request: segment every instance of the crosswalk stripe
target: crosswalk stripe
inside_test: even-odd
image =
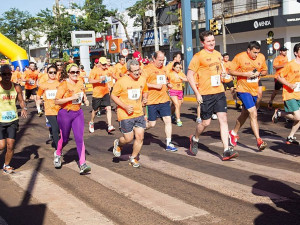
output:
[[[224,195],[255,204],[263,203],[267,204],[271,204],[272,202],[276,202],[288,200],[288,198],[280,196],[276,194],[265,191],[258,189],[253,188],[246,185],[241,184],[217,177],[183,167],[172,164],[162,160],[156,160],[156,163],[154,164],[152,159],[148,156],[142,155],[140,161],[143,166],[177,178],[196,184],[206,188],[220,193]]]
[[[202,209],[195,207],[175,198],[148,187],[133,180],[118,174],[103,167],[97,165],[90,162],[86,162],[91,166],[92,170],[91,174],[87,177],[114,191],[120,194],[125,196],[131,200],[168,218],[173,221],[179,221],[199,216],[203,216],[209,214],[208,212]],[[78,171],[77,163],[70,163],[64,166],[73,170]]]
[[[34,170],[30,169],[30,170],[21,171],[11,176],[11,179],[16,183],[23,189],[30,192],[33,197],[43,204],[46,204],[49,209],[55,214],[63,221],[67,224],[86,224],[90,225],[99,224],[110,225],[114,223],[100,213],[96,211],[77,198],[67,192],[67,191],[60,187],[40,173],[39,173]],[[33,188],[27,189],[31,185],[30,181],[32,177],[36,178]]]
[[[199,148],[198,154],[195,156],[191,156],[189,157],[194,157],[201,160],[220,165],[245,171],[266,176],[284,181],[300,185],[300,173],[296,173],[291,171],[261,165],[249,162],[243,161],[239,158],[229,161],[222,161],[217,155],[213,155],[210,153],[203,151],[202,152]],[[185,148],[180,148],[182,147],[178,148],[177,154],[188,156],[187,153],[188,150]]]
[[[268,148],[263,151],[259,152],[254,152],[257,150],[257,146],[247,145],[247,147],[244,147],[238,144],[234,149],[238,151],[242,151],[261,155],[266,156],[283,159],[290,161],[296,162],[300,163],[300,157],[295,157],[291,155],[285,154],[279,152],[273,151],[268,150]],[[217,142],[213,143],[210,143],[209,145],[223,148],[223,146],[222,142]],[[267,141],[266,139],[263,140]]]

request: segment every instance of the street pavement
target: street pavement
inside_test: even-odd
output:
[[[13,175],[0,175],[0,224],[36,224],[193,224],[299,224],[300,218],[300,146],[285,145],[285,139],[290,131],[291,123],[281,119],[276,125],[271,122],[273,112],[264,107],[258,117],[261,137],[269,144],[263,152],[257,152],[256,142],[248,120],[239,133],[240,138],[236,150],[240,153],[238,158],[223,162],[221,158],[223,149],[220,137],[218,120],[212,121],[210,126],[199,139],[199,151],[196,157],[188,153],[189,137],[195,131],[196,106],[194,101],[185,101],[182,107],[182,117],[183,127],[173,126],[173,142],[179,148],[176,153],[165,152],[165,138],[163,122],[158,118],[156,127],[146,131],[144,143],[140,157],[141,168],[132,168],[127,161],[133,145],[124,146],[121,158],[115,158],[112,153],[113,141],[122,134],[117,130],[112,134],[106,133],[106,114],[95,120],[95,134],[88,133],[88,125],[91,107],[83,106],[85,117],[85,139],[87,163],[93,168],[90,174],[80,176],[77,164],[78,160],[74,138],[72,134],[68,145],[64,148],[63,165],[61,169],[55,169],[53,165],[53,150],[48,140],[48,131],[45,125],[45,117],[38,117],[34,108],[34,103],[29,104],[29,118],[21,119],[15,154],[11,165],[17,170]],[[229,128],[232,129],[240,112],[229,104],[228,109],[228,118]],[[266,87],[263,102],[268,102],[268,94],[271,90],[272,80],[268,79],[263,83]],[[113,125],[118,129],[117,115],[113,112]],[[0,163],[3,164],[4,157],[3,152],[0,157]],[[281,96],[277,96],[276,103],[280,104]],[[300,131],[296,135],[300,140]]]

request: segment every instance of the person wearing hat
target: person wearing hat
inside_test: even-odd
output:
[[[284,46],[283,45],[280,49],[280,54],[274,59],[273,63],[273,67],[276,71],[274,79],[275,85],[274,84],[274,89],[271,96],[270,100],[268,104],[268,108],[271,110],[272,109],[273,101],[279,90],[282,89],[283,85],[277,79],[278,76],[282,70],[284,66],[288,63],[287,52],[288,49]]]
[[[143,63],[143,59],[140,52],[139,51],[135,51],[132,56],[132,59],[134,59],[138,61],[140,66],[140,69],[143,70],[144,64]]]
[[[94,119],[96,114],[101,108],[105,108],[106,109],[108,128],[107,130],[109,134],[110,133],[116,129],[112,126],[112,118],[111,107],[109,90],[108,83],[109,82],[111,78],[111,74],[109,72],[107,68],[107,60],[105,57],[101,57],[99,60],[98,66],[93,69],[90,73],[89,78],[89,83],[91,83],[93,87],[92,104],[92,110],[91,119],[89,123],[89,130],[92,134],[94,131]]]

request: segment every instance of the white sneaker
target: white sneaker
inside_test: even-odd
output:
[[[196,121],[197,123],[201,123],[202,121],[202,119],[200,117],[196,119]]]
[[[61,156],[57,155],[55,150],[54,155],[54,164],[55,168],[60,168],[61,166]]]
[[[109,127],[108,125],[108,133],[112,133],[110,132],[115,131],[115,129],[111,124]]]
[[[211,120],[212,119],[213,120],[217,120],[218,118],[216,114],[212,114]]]
[[[90,122],[89,123],[89,131],[90,133],[94,133],[94,123]]]

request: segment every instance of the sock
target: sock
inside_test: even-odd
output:
[[[179,119],[177,119],[177,122],[181,122],[181,120]]]
[[[238,134],[233,130],[231,130],[231,134],[235,136]]]
[[[198,142],[199,140],[198,138],[198,140],[194,137],[196,136],[193,136],[193,141]]]
[[[278,116],[281,117],[281,111],[278,111]]]
[[[37,107],[37,109],[38,113],[42,111],[41,110],[40,105],[35,106]]]
[[[171,138],[166,138],[166,143],[168,147],[171,142]]]

